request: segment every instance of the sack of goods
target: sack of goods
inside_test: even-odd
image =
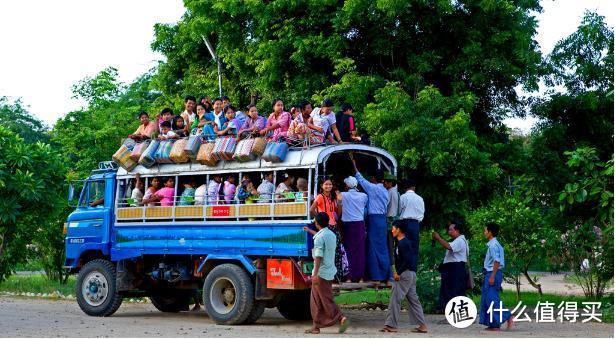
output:
[[[190,135],[185,146],[184,151],[189,158],[194,159],[195,159],[202,143],[202,137],[199,135]]]
[[[138,163],[131,159],[131,151],[124,145],[122,145],[114,155],[113,153],[112,159],[119,165],[128,171],[130,171],[136,167]]]
[[[172,149],[175,142],[175,140],[170,139],[172,140],[165,140],[161,141],[159,146],[156,152],[155,158],[157,163],[173,163],[173,162],[170,157],[170,154]]]
[[[289,146],[284,142],[269,142],[266,147],[262,157],[263,160],[271,162],[284,162]]]
[[[259,157],[263,155],[265,151],[266,145],[267,147],[267,142],[266,138],[262,137],[256,137],[258,138],[254,138],[254,144],[251,151],[254,157]]]
[[[147,168],[152,167],[155,163],[155,156],[158,148],[161,142],[157,140],[153,140],[146,149],[141,156],[138,162],[143,166]]]
[[[232,160],[234,153],[236,145],[236,141],[234,137],[223,137],[221,138],[217,138],[215,141],[213,155],[215,157],[219,160]]]
[[[133,148],[131,154],[131,159],[136,162],[138,162],[142,155],[151,143],[151,140],[146,140],[144,141],[136,144]]]
[[[185,152],[184,150],[188,142],[188,138],[182,138],[184,139],[177,140],[174,144],[171,150],[170,155],[170,159],[175,163],[184,163],[189,161],[189,157],[188,156]]]
[[[196,161],[203,165],[206,165],[212,167],[216,166],[218,159],[213,156],[213,152],[215,144],[214,142],[204,142],[200,147],[196,157]]]
[[[122,141],[122,145],[126,146],[129,151],[132,151],[135,145],[136,145],[136,141],[130,138],[126,138]]]
[[[237,145],[233,158],[240,162],[245,162],[253,160],[255,158],[252,152],[253,147],[255,139],[250,138],[239,141]]]

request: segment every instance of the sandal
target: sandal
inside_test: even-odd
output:
[[[340,322],[340,326],[338,332],[339,333],[341,334],[345,332],[347,329],[349,325],[349,321],[347,317],[343,317]]]
[[[311,328],[306,330],[303,332],[306,334],[320,334],[320,330],[315,330]]]
[[[381,329],[380,328],[380,332],[395,333],[399,332],[398,331],[396,328],[388,327],[390,326],[386,326]]]
[[[411,332],[416,333],[422,333],[424,334],[429,332],[426,330],[421,330],[421,329],[417,327],[418,328],[413,328],[415,329],[411,330]]]

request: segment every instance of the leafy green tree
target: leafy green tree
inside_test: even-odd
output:
[[[563,260],[579,279],[586,296],[599,299],[604,293],[613,276],[614,263],[613,258],[614,247],[613,218],[614,209],[613,196],[613,158],[607,162],[603,162],[598,158],[596,150],[591,148],[579,148],[572,152],[565,152],[569,159],[567,165],[574,174],[574,180],[567,184],[559,196],[561,210],[564,212],[569,224],[574,226],[564,233],[561,240]]]
[[[177,24],[158,24],[155,28],[156,39],[152,44],[153,49],[165,55],[167,60],[159,65],[155,83],[166,96],[217,92],[216,66],[206,48],[203,37],[212,41],[223,66],[223,91],[242,106],[255,98],[261,98],[260,110],[268,112],[270,99],[278,96],[289,102],[333,92],[340,101],[355,101],[359,92],[367,98],[374,95],[376,89],[389,81],[395,81],[413,97],[429,84],[435,86],[446,96],[474,94],[478,101],[469,113],[472,124],[480,134],[493,132],[491,124],[499,122],[504,115],[503,107],[517,108],[520,102],[514,89],[518,84],[530,89],[536,88],[540,53],[533,37],[536,32],[536,22],[531,13],[542,10],[537,0],[511,2],[502,0],[487,1],[471,0],[453,2],[444,0],[430,1],[385,0],[307,1],[279,0],[264,2],[257,1],[185,0],[186,13]],[[349,91],[347,97],[342,90],[356,80],[360,89]],[[356,100],[356,112],[362,112],[368,100]]]
[[[30,114],[20,99],[12,102],[6,97],[0,97],[0,124],[23,138],[26,143],[33,143],[37,141],[48,142],[50,137],[47,133],[47,127],[37,118]]]
[[[512,192],[497,195],[488,203],[472,212],[467,219],[474,235],[481,235],[488,222],[497,222],[501,227],[498,239],[505,248],[505,275],[516,285],[517,293],[517,300],[520,300],[520,288],[522,275],[542,295],[542,289],[538,279],[530,276],[529,269],[537,260],[544,260],[553,254],[552,250],[557,247],[558,232],[549,226],[554,222],[555,210],[538,206],[540,201],[520,188]]]
[[[479,205],[483,199],[487,199],[500,174],[499,166],[492,162],[489,155],[481,150],[477,136],[470,126],[470,118],[466,111],[471,111],[476,102],[475,97],[469,94],[463,97],[451,98],[443,96],[437,89],[431,87],[419,92],[415,100],[396,83],[389,83],[384,87],[376,91],[374,102],[367,105],[364,116],[366,129],[371,134],[374,141],[391,152],[406,172],[404,176],[417,178],[419,194],[429,197],[426,208],[428,219],[423,224],[444,225],[456,215],[462,214]]]
[[[16,264],[24,262],[26,258],[28,245],[32,245],[37,233],[49,225],[51,220],[57,215],[57,203],[63,198],[59,194],[62,190],[64,179],[65,167],[59,154],[52,149],[49,145],[39,142],[28,144],[22,138],[3,126],[0,126],[0,144],[2,148],[3,155],[0,159],[0,189],[3,193],[0,199],[0,281],[6,279],[12,272]]]

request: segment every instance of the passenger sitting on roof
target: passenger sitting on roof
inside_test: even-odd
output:
[[[171,109],[169,108],[165,108],[160,112],[162,113],[157,114],[156,117],[158,128],[158,130],[161,130],[161,126],[162,122],[167,121],[171,122],[173,115],[173,113]]]
[[[336,125],[338,129],[342,142],[361,142],[361,137],[357,135],[355,120],[353,113],[353,108],[351,104],[347,103],[343,103],[340,108],[340,111],[336,115]]]
[[[306,134],[308,130],[306,122],[307,122],[307,119],[304,119],[303,112],[301,105],[297,105],[291,109],[292,120],[289,126],[289,129],[287,133],[288,138],[292,140],[301,141],[305,140]]]
[[[150,121],[148,113],[144,111],[141,111],[138,116],[141,123],[137,129],[133,134],[128,135],[128,138],[138,141],[146,139],[150,139],[154,133],[158,131],[158,125],[155,123]]]
[[[224,110],[226,121],[223,123],[221,128],[218,128],[216,124],[214,127],[214,130],[218,136],[235,135],[237,134],[237,126],[239,123],[235,117],[235,113],[236,109],[233,105],[227,105]]]
[[[266,136],[270,138],[275,141],[277,141],[281,138],[285,138],[290,124],[291,117],[289,112],[284,111],[284,105],[282,99],[274,99],[273,104],[273,111],[270,115],[268,119],[266,128],[260,131],[260,136]]]
[[[208,118],[211,118],[211,115],[208,115],[207,109],[205,104],[199,103],[196,107],[196,116],[191,126],[191,131],[198,135],[202,134],[203,130],[203,126],[207,124],[213,124],[213,120],[208,120]]]
[[[216,134],[215,127],[219,131],[223,129],[222,127],[226,121],[226,119],[223,112],[222,99],[216,98],[213,104],[214,112],[205,114],[205,120],[212,122],[202,126],[203,128],[202,134],[204,138],[208,140],[212,140],[216,138]]]
[[[314,142],[324,142],[326,136],[330,130],[335,137],[335,139],[329,134],[329,141],[332,143],[342,142],[337,128],[335,114],[332,114],[333,101],[329,99],[324,99],[320,108],[315,108],[312,112],[308,123],[308,127],[313,130],[311,138],[314,138]]]
[[[179,139],[187,136],[186,132],[186,128],[184,118],[181,117],[183,116],[175,116],[172,120],[172,129],[174,133],[178,135]]]
[[[267,119],[259,115],[258,111],[255,105],[252,104],[248,106],[248,115],[243,125],[240,129],[238,133],[238,139],[245,138],[249,136],[249,135],[258,134],[259,131],[265,128],[267,123]]]
[[[163,121],[161,124],[160,136],[159,134],[158,138],[159,140],[176,139],[180,137],[175,133],[175,132],[171,130],[171,123],[168,121]]]
[[[259,203],[271,203],[272,199],[275,189],[273,182],[273,172],[269,172],[263,174],[263,180],[259,186],[258,185],[257,191],[259,195]]]

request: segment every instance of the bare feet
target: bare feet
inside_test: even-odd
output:
[[[507,325],[506,329],[508,330],[512,329],[514,322],[512,314],[507,321]]]

